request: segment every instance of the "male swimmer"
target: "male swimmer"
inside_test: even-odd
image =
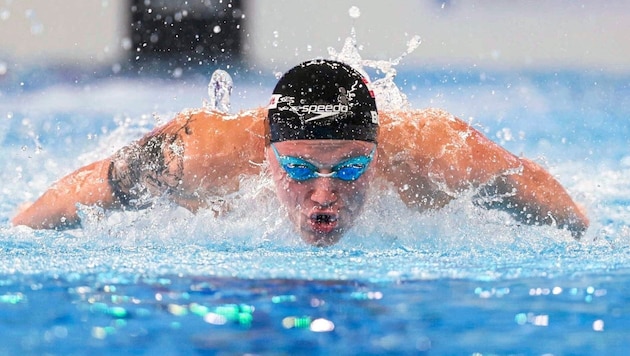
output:
[[[207,207],[210,199],[239,190],[239,180],[245,175],[257,175],[263,169],[268,169],[275,183],[278,197],[303,240],[312,245],[327,246],[338,242],[360,214],[371,184],[378,180],[394,187],[408,207],[422,212],[443,207],[465,190],[474,189],[478,206],[508,211],[517,221],[531,225],[546,224],[570,231],[575,238],[581,237],[589,225],[588,219],[560,184],[545,170],[530,160],[514,156],[462,121],[443,111],[435,109],[388,112],[377,112],[375,100],[366,80],[358,71],[343,63],[319,59],[305,62],[289,70],[277,83],[268,108],[245,112],[232,116],[203,109],[185,111],[166,124],[120,150],[112,156],[81,168],[58,181],[36,201],[15,216],[11,223],[36,228],[66,228],[78,225],[77,203],[112,209],[141,208],[150,203],[152,197],[163,196],[194,212]],[[254,162],[268,161],[265,168]]]

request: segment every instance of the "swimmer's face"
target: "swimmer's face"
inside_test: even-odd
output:
[[[310,244],[318,246],[327,246],[337,243],[353,224],[363,207],[369,185],[373,177],[376,164],[376,152],[374,143],[362,141],[336,140],[295,140],[275,143],[267,149],[267,158],[276,187],[278,197],[287,210],[290,218],[300,233],[303,240]],[[294,177],[302,178],[306,177],[300,173],[311,172],[314,167],[320,175],[333,173],[348,178],[363,164],[372,153],[371,160],[364,172],[355,180],[344,180],[337,178],[319,176],[299,181],[291,177],[278,160],[278,156],[294,170]]]

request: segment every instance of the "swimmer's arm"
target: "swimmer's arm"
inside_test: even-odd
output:
[[[238,187],[240,174],[257,174],[260,167],[252,166],[249,161],[261,162],[263,139],[255,140],[255,144],[246,144],[241,147],[234,144],[251,141],[251,137],[262,137],[261,128],[263,109],[239,116],[239,120],[223,120],[221,115],[200,110],[193,112],[184,112],[165,125],[151,132],[138,141],[124,147],[111,157],[91,164],[63,178],[34,203],[17,214],[12,221],[14,225],[26,225],[35,228],[71,228],[79,222],[76,204],[97,205],[106,209],[129,207],[136,209],[145,207],[144,196],[154,197],[166,195],[172,201],[193,212],[207,207],[208,194],[234,192]]]
[[[51,187],[39,198],[33,203],[18,213],[12,220],[13,226],[24,225],[37,229],[73,228],[79,221],[77,210],[77,203],[88,205],[97,205],[107,209],[116,205],[112,190],[108,182],[108,171],[111,159],[105,159],[83,167],[61,179]]]
[[[521,158],[521,167],[518,173],[509,174],[496,180],[490,188],[503,197],[500,201],[484,203],[488,207],[501,209],[507,211],[520,221],[529,224],[545,224],[552,225],[569,230],[574,238],[580,238],[585,232],[589,225],[589,221],[582,209],[574,202],[567,192],[554,177],[540,166],[529,160]]]
[[[386,130],[381,129],[380,138],[384,158],[380,158],[384,163],[381,170],[387,179],[397,185],[401,197],[408,205],[424,209],[439,208],[445,205],[461,192],[473,188],[479,191],[477,203],[485,207],[507,211],[516,219],[527,224],[547,224],[569,229],[575,238],[582,236],[589,224],[588,219],[562,186],[546,171],[535,163],[515,156],[463,121],[453,118],[447,113],[435,110],[408,113],[409,117],[402,115],[396,124],[389,125]],[[412,118],[417,115],[420,119]]]
[[[480,205],[490,208],[494,208],[506,211],[519,221],[527,224],[538,225],[546,224],[569,230],[575,238],[581,237],[588,227],[589,223],[588,219],[582,210],[572,199],[568,193],[554,177],[539,165],[527,159],[517,157],[472,128],[467,128],[467,145],[469,156],[466,170],[460,167],[460,171],[470,172],[466,180],[479,188]],[[460,157],[460,163],[468,160]],[[491,199],[482,199],[487,196]]]

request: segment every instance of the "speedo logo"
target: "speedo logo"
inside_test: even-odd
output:
[[[322,104],[316,105],[311,105],[291,106],[291,110],[301,114],[308,115],[316,115],[309,118],[303,122],[309,122],[318,120],[330,117],[335,116],[342,113],[347,113],[349,109],[348,105],[342,104]]]

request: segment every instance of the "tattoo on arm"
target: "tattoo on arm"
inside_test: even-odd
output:
[[[123,206],[137,209],[144,208],[150,205],[153,198],[161,195],[174,193],[178,188],[183,177],[183,166],[184,148],[182,136],[192,133],[189,127],[190,119],[185,124],[173,132],[167,132],[163,129],[119,150],[112,158],[108,171],[108,181],[113,191],[114,199]]]

